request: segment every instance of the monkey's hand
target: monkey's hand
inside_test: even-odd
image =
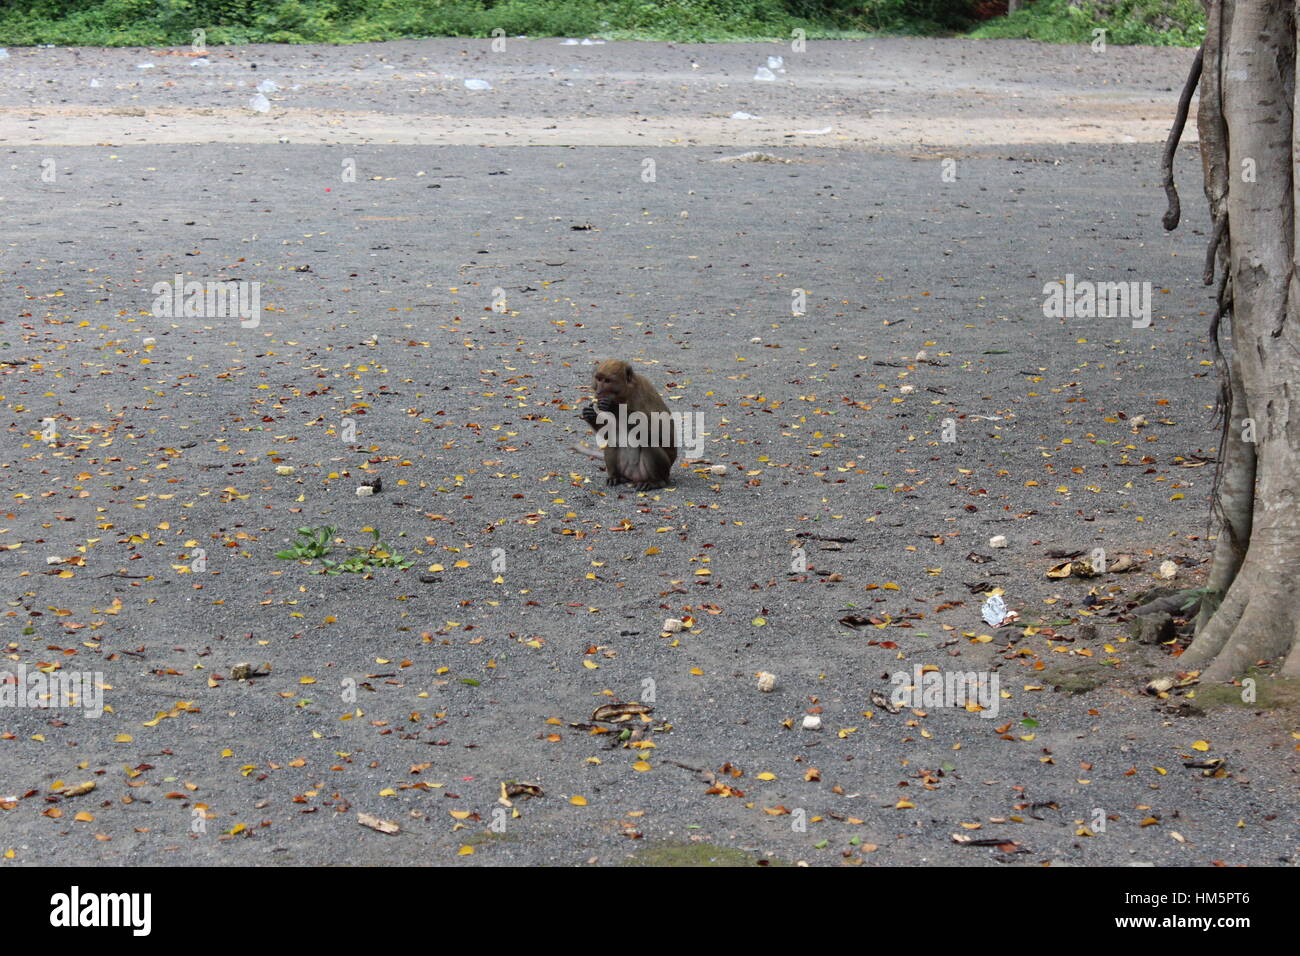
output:
[[[589,404],[583,407],[581,414],[581,418],[594,430],[598,428],[597,415],[597,408],[593,405]]]
[[[617,414],[619,406],[618,402],[611,398],[600,399],[596,404],[600,411]]]

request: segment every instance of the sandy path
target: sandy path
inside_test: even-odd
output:
[[[349,47],[250,47],[214,50],[200,58],[180,50],[16,49],[0,74],[0,139],[13,146],[241,143],[374,143],[420,145],[714,146],[751,148],[790,145],[836,148],[970,147],[995,144],[1097,144],[1162,142],[1191,51],[1112,48],[1105,53],[1028,43],[893,39],[814,42],[800,55],[778,44],[683,45],[639,43],[565,47],[556,40],[509,41],[507,52],[492,53],[486,41],[432,40]],[[753,77],[769,56],[782,56],[784,70],[766,83]],[[255,112],[249,105],[259,83],[269,82],[269,112]],[[493,89],[470,92],[463,84],[468,77],[487,79]]]

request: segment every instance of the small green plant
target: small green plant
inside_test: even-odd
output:
[[[331,526],[318,528],[309,527],[297,528],[299,539],[292,547],[276,554],[277,559],[292,560],[309,560],[321,558],[331,552],[331,541],[337,529]]]
[[[1186,612],[1191,610],[1203,602],[1209,602],[1211,610],[1217,609],[1222,596],[1209,587],[1201,587],[1183,591],[1179,596],[1185,598],[1180,610]]]
[[[395,568],[401,570],[408,570],[414,562],[392,552],[389,546],[382,541],[379,532],[374,528],[365,529],[373,536],[373,542],[368,548],[353,547],[353,555],[341,562],[322,559],[323,568],[322,573],[332,574],[351,573],[365,573],[376,568]]]

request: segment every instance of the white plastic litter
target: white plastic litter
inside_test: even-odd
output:
[[[561,45],[579,45],[579,40],[571,38],[567,38],[561,41]]]
[[[277,91],[279,88],[277,84],[269,80],[263,80],[257,85],[256,90],[262,93],[268,93]]]
[[[469,90],[477,90],[484,91],[493,89],[490,83],[484,80],[471,78],[464,81],[465,88]]]
[[[767,66],[770,70],[784,72],[784,62],[782,56],[769,56],[767,59]]]
[[[585,38],[581,41],[581,45],[603,45],[606,41],[599,39],[591,39]]]
[[[9,54],[6,48],[0,48],[0,60],[3,60],[9,58]]]
[[[737,120],[751,120],[758,119],[758,117],[752,114],[742,111],[738,111],[731,114],[730,119]]]
[[[147,69],[154,69],[155,65],[150,62],[146,62],[137,64],[137,68],[142,70]]]
[[[774,81],[776,77],[772,71],[766,67],[759,67],[754,76],[754,81]]]
[[[210,64],[210,61],[205,57],[201,57],[191,61],[192,66],[206,66]]]
[[[796,131],[798,135],[824,135],[833,131],[834,127],[832,125],[824,128]]]
[[[96,88],[101,86],[101,85],[98,79],[92,78],[89,82],[89,86]]]
[[[270,102],[263,94],[258,93],[249,100],[249,105],[251,109],[260,113],[265,113],[270,111]]]
[[[981,612],[985,623],[992,627],[996,627],[1001,624],[1007,615],[1007,609],[1003,598],[999,595],[992,595],[985,601]]]

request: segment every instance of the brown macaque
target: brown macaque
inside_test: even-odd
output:
[[[601,436],[608,485],[630,483],[640,492],[665,487],[669,482],[670,470],[678,455],[676,428],[666,405],[656,389],[627,363],[619,360],[607,360],[597,364],[593,382],[595,404],[585,407],[581,417]]]

